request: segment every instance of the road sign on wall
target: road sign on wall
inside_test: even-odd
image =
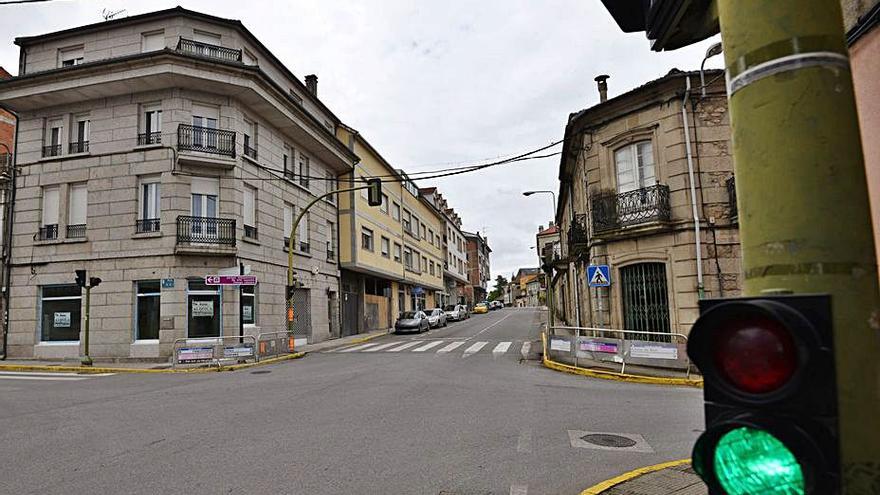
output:
[[[609,265],[590,265],[587,272],[588,280],[588,285],[591,287],[607,287],[611,285],[610,274],[610,269]]]
[[[248,275],[243,276],[235,275],[207,275],[205,278],[205,285],[230,285],[234,286],[243,285],[256,285],[257,281],[256,276]]]

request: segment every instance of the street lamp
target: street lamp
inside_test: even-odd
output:
[[[704,74],[704,67],[707,60],[712,57],[721,54],[723,50],[722,43],[718,42],[709,47],[701,64],[700,72],[701,86],[701,96],[704,97],[706,96],[706,86]]]
[[[549,194],[552,196],[554,216],[554,222],[556,222],[556,209],[557,205],[555,193],[549,190],[537,190],[533,191],[528,191],[522,192],[523,196],[530,196],[534,194],[540,193]]]

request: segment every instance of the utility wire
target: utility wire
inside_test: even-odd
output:
[[[15,4],[33,3],[44,2],[53,1],[51,0],[2,0],[1,2],[0,0],[0,5]]]

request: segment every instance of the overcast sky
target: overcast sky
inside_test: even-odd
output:
[[[306,1],[222,0],[152,1],[100,0],[56,0],[43,3],[0,6],[0,66],[17,74],[19,52],[12,39],[102,21],[101,11],[126,9],[132,15],[179,5],[216,16],[241,20],[298,78],[313,72],[319,76],[319,97],[345,122],[361,131],[389,162],[409,173],[519,154],[561,139],[568,114],[598,103],[595,75],[610,74],[609,92],[612,97],[668,72],[671,68],[698,69],[710,40],[682,50],[658,54],[651,51],[643,33],[622,34],[599,0],[440,0]],[[519,267],[537,266],[534,233],[553,218],[550,195],[521,196],[528,189],[557,189],[558,156],[427,182],[418,182],[421,187],[436,185],[463,218],[465,230],[487,233],[491,249],[492,279],[501,274],[507,277]],[[720,67],[720,57],[713,58],[707,67]]]

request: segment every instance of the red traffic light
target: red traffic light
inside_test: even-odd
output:
[[[790,332],[779,320],[763,315],[753,314],[722,322],[715,332],[712,350],[712,357],[719,374],[733,387],[750,394],[764,394],[777,390],[787,384],[799,367],[798,349]]]

